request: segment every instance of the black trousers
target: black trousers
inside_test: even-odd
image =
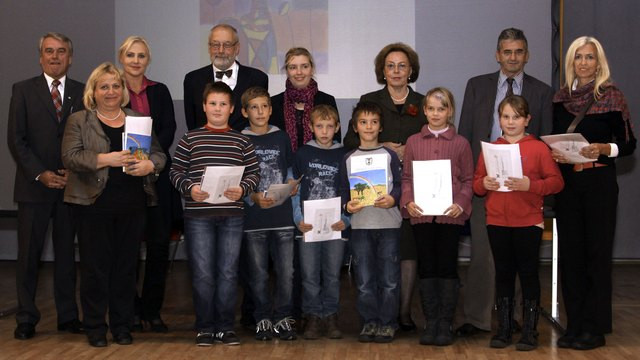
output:
[[[78,312],[76,298],[76,271],[74,242],[75,232],[71,218],[71,208],[60,200],[55,202],[34,203],[24,202],[18,203],[18,255],[16,273],[16,281],[18,304],[18,310],[16,316],[16,323],[24,323],[37,324],[41,316],[35,302],[39,265],[42,252],[50,220],[52,221],[52,239],[55,256],[54,269],[54,296],[58,323],[64,323],[78,318]]]
[[[516,275],[520,278],[523,299],[538,301],[540,297],[539,264],[539,253],[543,229],[537,226],[519,227],[510,227],[487,225],[487,230],[493,256],[495,269],[496,294],[498,298],[514,298],[515,290]]]
[[[435,278],[458,279],[457,267],[459,240],[462,229],[461,225],[434,223],[422,223],[413,225],[413,232],[415,237],[416,243],[418,263],[418,274],[420,279]]]
[[[90,211],[91,206],[74,206],[74,215],[76,220],[80,249],[81,271],[81,299],[84,325],[88,335],[105,335],[108,328],[105,319],[108,308],[110,330],[114,334],[129,332],[133,321],[134,311],[134,298],[136,290],[136,269],[140,240],[144,232],[145,220],[145,208],[139,212],[127,211],[103,213]]]
[[[565,186],[564,190],[556,196],[556,207],[559,236],[559,256],[563,297],[567,318],[567,333],[577,335],[583,332],[598,334],[610,333],[612,329],[612,309],[611,305],[612,287],[612,253],[615,231],[618,190],[615,167],[609,166],[574,172],[563,171]]]

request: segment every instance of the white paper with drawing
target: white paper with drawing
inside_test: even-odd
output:
[[[334,198],[317,200],[306,200],[303,205],[304,215],[304,222],[313,226],[311,231],[304,233],[304,242],[316,242],[337,239],[341,239],[341,231],[333,231],[330,226],[341,219],[340,213],[341,197]]]
[[[452,191],[451,161],[448,159],[444,160],[412,161],[413,183],[414,201],[422,210],[422,215],[443,215],[446,209],[453,204]]]
[[[576,164],[590,162],[594,161],[596,159],[590,159],[579,154],[580,150],[584,147],[588,146],[589,142],[579,133],[568,133],[566,134],[561,134],[541,136],[540,138],[553,149],[559,151],[567,160],[570,164]]]
[[[209,197],[204,202],[215,204],[231,202],[232,201],[224,196],[224,192],[230,187],[235,187],[239,186],[245,167],[243,166],[207,166],[201,180],[201,190],[209,193]]]
[[[295,182],[290,183],[278,184],[271,184],[267,190],[263,194],[264,197],[270,198],[274,200],[273,204],[267,208],[278,206],[284,203],[288,199],[289,199],[294,188],[298,185],[302,178],[301,176],[299,180],[298,178]]]
[[[522,178],[523,176],[521,158],[519,146],[518,144],[493,144],[485,142],[481,142],[482,152],[485,164],[486,171],[488,175],[494,178],[500,183],[500,188],[496,191],[507,192],[512,191],[504,186],[504,181],[510,177],[517,178]]]

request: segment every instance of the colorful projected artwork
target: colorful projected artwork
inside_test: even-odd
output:
[[[316,65],[316,73],[327,73],[328,61],[328,0],[293,0],[289,1],[275,0],[200,0],[200,25],[207,28],[207,32],[201,32],[205,38],[202,43],[207,42],[208,29],[219,23],[227,23],[233,26],[238,30],[241,47],[238,59],[242,64],[260,69],[269,74],[277,74],[282,72],[284,56],[288,49],[295,46],[305,47],[313,54]]]

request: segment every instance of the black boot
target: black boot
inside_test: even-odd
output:
[[[439,281],[439,292],[440,304],[437,335],[434,343],[439,346],[444,346],[451,345],[454,339],[454,335],[452,329],[453,318],[454,318],[458,298],[459,280],[457,279],[447,279],[441,278]]]
[[[537,300],[525,300],[523,306],[523,319],[522,334],[520,339],[515,348],[520,351],[529,351],[538,347],[538,337],[537,326],[539,315],[539,305]]]
[[[420,344],[425,345],[434,345],[437,333],[437,331],[439,310],[440,304],[439,305],[438,280],[435,278],[419,279],[419,288],[422,307],[425,319],[425,327],[420,338]]]
[[[508,297],[499,298],[497,302],[498,318],[498,329],[496,334],[491,338],[490,347],[495,348],[504,348],[512,343],[512,330],[513,308],[513,299]]]

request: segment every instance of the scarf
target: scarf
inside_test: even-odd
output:
[[[288,78],[286,81],[286,89],[284,93],[284,111],[285,129],[290,138],[293,152],[297,151],[299,137],[303,136],[303,144],[314,138],[310,126],[310,114],[314,104],[314,98],[318,90],[317,82],[312,78],[307,87],[300,89],[294,87]],[[304,103],[304,112],[302,118],[302,124],[303,134],[298,134],[298,127],[296,123],[296,110],[295,103]]]
[[[593,114],[598,114],[615,111],[620,111],[625,122],[630,121],[630,113],[626,101],[622,92],[612,83],[607,83],[602,86],[602,94],[587,111],[586,115]],[[590,98],[594,97],[594,83],[593,81],[578,88],[570,93],[568,88],[563,88],[554,95],[553,103],[562,103],[566,110],[576,116],[586,105]]]

